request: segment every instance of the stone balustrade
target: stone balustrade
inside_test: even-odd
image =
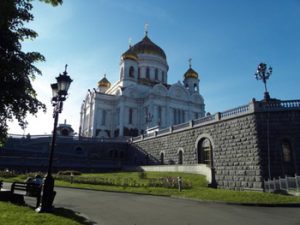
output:
[[[218,112],[212,115],[210,115],[187,122],[180,124],[174,125],[170,127],[154,132],[149,133],[147,134],[132,138],[131,141],[136,142],[144,140],[142,139],[154,138],[158,136],[163,136],[168,134],[185,130],[192,128],[214,123],[221,120],[225,120],[256,112],[276,111],[300,109],[300,100],[288,100],[284,101],[276,100],[272,100],[268,102],[260,101],[256,101],[254,98],[249,104],[234,108],[234,109],[227,110],[223,112]]]

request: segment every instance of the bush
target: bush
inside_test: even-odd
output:
[[[141,179],[147,179],[147,174],[146,173],[142,171],[143,172],[139,172],[138,175],[138,177]]]
[[[17,176],[17,174],[13,171],[3,170],[5,171],[0,171],[0,177],[5,178],[12,178]]]

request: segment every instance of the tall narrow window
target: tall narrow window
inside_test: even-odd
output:
[[[196,111],[194,114],[194,119],[198,119],[198,113]]]
[[[160,164],[163,165],[164,163],[164,153],[162,151],[160,154]]]
[[[133,120],[133,109],[131,108],[129,108],[129,124],[132,124]]]
[[[176,109],[173,109],[173,120],[175,126],[177,123],[177,116]]]
[[[158,124],[161,125],[162,121],[162,107],[160,106],[158,106]]]
[[[133,79],[134,75],[134,67],[132,66],[130,66],[129,71],[129,77],[132,77]]]
[[[155,80],[158,80],[158,69],[156,67],[155,72]]]
[[[138,68],[138,78],[142,77],[141,76],[141,70],[142,69]]]
[[[183,164],[183,152],[180,150],[178,153],[178,164],[181,164],[179,165]]]
[[[197,85],[198,84],[194,83],[194,91],[197,91]]]
[[[146,78],[149,79],[150,79],[150,68],[148,66],[146,69]]]
[[[162,73],[162,82],[165,83],[166,82],[165,79],[165,74],[163,70]]]
[[[106,112],[104,109],[102,112],[102,118],[101,125],[105,126],[106,118]]]

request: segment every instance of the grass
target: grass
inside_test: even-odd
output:
[[[93,223],[86,221],[86,219],[75,214],[77,213],[70,210],[61,208],[55,209],[53,214],[45,213],[40,213],[42,214],[37,213],[32,209],[28,207],[15,205],[10,203],[0,201],[0,224],[7,225],[22,225],[20,224],[29,225],[43,224],[48,225],[78,225],[83,224],[88,225]]]
[[[78,178],[82,178],[90,180],[90,184],[76,183],[71,184],[69,180],[60,180],[56,179],[55,184],[57,186],[84,188],[106,191],[112,191],[158,195],[197,199],[205,201],[227,202],[234,203],[274,204],[285,203],[300,203],[300,197],[291,196],[259,192],[235,191],[229,190],[208,188],[207,183],[204,176],[192,174],[180,173],[172,173],[164,172],[160,173],[156,172],[147,172],[145,179],[141,179],[140,173],[134,172],[129,173],[124,172],[120,173],[112,173],[90,174],[84,174],[75,177],[74,179]],[[185,189],[180,192],[175,188],[155,187],[150,187],[148,184],[150,179],[165,177],[177,177],[181,176],[183,181],[192,183],[192,187],[189,189]],[[91,184],[98,179],[119,181],[114,185],[101,185]],[[126,178],[127,183],[132,182],[139,184],[135,186],[125,185],[121,185],[124,181]],[[24,176],[21,177],[7,178],[8,181],[16,181],[22,178],[24,181]]]

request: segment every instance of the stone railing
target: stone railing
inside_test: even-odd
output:
[[[243,105],[245,106],[241,106],[230,110],[225,111],[221,113],[220,114],[221,119],[226,117],[230,117],[240,115],[244,113],[247,113],[249,110],[249,105]]]
[[[201,124],[215,120],[215,115],[209,115],[207,116],[193,120],[191,121],[193,121],[193,125],[195,126],[199,124]]]
[[[300,100],[288,100],[284,101],[279,101],[261,102],[256,102],[257,105],[258,103],[258,107],[262,109],[264,111],[272,111],[285,110],[289,110],[300,109]]]
[[[170,127],[143,135],[137,137],[131,138],[131,141],[136,142],[146,139],[167,135],[171,133],[178,132],[200,126],[217,122],[222,120],[226,120],[256,112],[280,111],[291,110],[300,110],[300,100],[288,100],[286,101],[272,100],[268,102],[260,101],[256,101],[254,98],[249,104],[234,108],[223,112],[219,112],[215,114],[193,120],[180,124],[174,125]]]
[[[172,129],[171,131],[170,127],[166,128],[165,128],[157,131],[157,135],[161,135],[172,132]]]
[[[174,125],[173,126],[173,131],[179,130],[187,128],[191,127],[190,126],[190,122],[185,122],[185,123]]]

